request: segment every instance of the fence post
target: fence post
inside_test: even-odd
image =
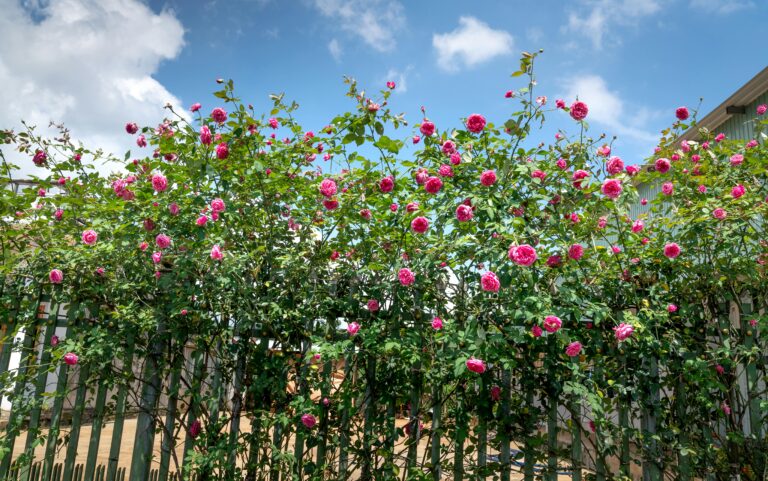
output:
[[[197,415],[200,392],[202,388],[203,375],[205,366],[205,353],[197,349],[199,345],[195,345],[195,350],[193,354],[193,363],[192,384],[189,392],[191,397],[187,415],[187,427],[189,428],[197,419]],[[194,448],[195,439],[187,428],[184,446],[182,465],[183,477],[188,477],[189,473],[187,469],[189,464],[190,453]]]
[[[30,415],[25,445],[25,451],[29,451],[35,438],[39,435],[39,430],[40,418],[43,400],[43,394],[45,391],[51,357],[50,343],[55,331],[57,321],[58,305],[51,302],[49,305],[49,311],[43,343],[41,347],[41,356],[37,368],[37,376],[34,396],[35,404]],[[22,470],[21,480],[28,481],[30,475],[29,466],[25,466]]]
[[[115,411],[115,418],[106,475],[106,481],[116,481],[120,449],[122,444],[122,433],[125,416],[128,382],[133,374],[132,366],[135,346],[135,335],[130,331],[126,343],[125,357],[123,361],[122,372],[124,378],[118,389]]]
[[[547,467],[547,479],[550,481],[557,481],[558,461],[557,453],[558,445],[557,441],[558,429],[558,407],[559,397],[555,387],[550,385],[548,391],[548,404],[547,435],[548,458]]]
[[[165,328],[164,324],[160,322],[151,344],[151,348],[146,358],[145,372],[142,378],[143,385],[141,394],[130,473],[129,481],[146,481],[149,471],[150,461],[152,457],[154,436],[154,414],[160,394],[160,368],[159,363],[163,353],[163,339]]]
[[[501,400],[500,398],[498,429],[500,430],[499,437],[501,446],[499,458],[501,471],[500,476],[500,481],[510,481],[511,462],[510,441],[510,425],[509,421],[510,409],[511,387],[511,374],[510,370],[505,368],[502,372],[501,387]]]
[[[160,463],[158,471],[158,481],[167,481],[169,471],[171,452],[175,446],[175,423],[177,412],[178,394],[180,383],[182,363],[184,356],[184,341],[177,344],[171,369],[168,392],[168,403],[161,444],[161,450]]]
[[[255,481],[258,464],[259,448],[259,433],[261,429],[262,415],[257,411],[251,424],[251,435],[248,459],[245,467],[246,471],[246,481]],[[269,342],[268,337],[262,337],[257,354],[256,361],[261,363],[265,360]],[[263,399],[264,394],[263,389],[257,381],[252,384],[259,390],[254,394]]]
[[[78,375],[78,387],[72,417],[70,430],[63,475],[63,480],[68,481],[72,480],[75,466],[75,461],[78,453],[80,429],[82,422],[82,415],[84,407],[91,367],[92,366],[87,360],[80,368]]]
[[[533,481],[534,477],[535,455],[535,449],[531,439],[536,428],[534,418],[535,409],[534,404],[535,395],[533,385],[534,380],[530,377],[528,380],[523,379],[525,398],[525,405],[522,411],[525,415],[523,451],[524,455],[524,460],[523,473],[525,481]],[[533,374],[533,370],[526,367],[522,372],[524,377],[526,370],[531,377]]]
[[[468,425],[465,412],[464,414],[466,388],[464,383],[465,381],[459,380],[460,385],[456,388],[456,398],[457,402],[455,419],[454,454],[453,477],[454,481],[462,481],[464,477],[464,443],[468,429]]]
[[[12,400],[8,423],[6,427],[6,432],[5,447],[10,454],[4,457],[0,462],[0,480],[6,476],[10,469],[15,442],[19,429],[17,417],[18,411],[18,407],[17,403],[20,397],[24,395],[24,391],[27,385],[26,374],[30,366],[36,359],[36,354],[33,348],[35,340],[37,336],[36,329],[38,322],[38,314],[42,299],[42,287],[38,292],[37,299],[34,304],[33,320],[29,325],[25,326],[25,331],[17,375]]]
[[[656,428],[659,399],[659,383],[658,360],[655,356],[646,360],[649,374],[646,397],[643,401],[642,421],[644,434],[649,439],[644,443],[647,451],[642,463],[643,473],[643,481],[661,481],[661,473],[658,461],[658,451],[657,442],[653,437],[656,433]]]

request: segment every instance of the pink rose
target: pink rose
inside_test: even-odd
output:
[[[473,209],[469,206],[464,204],[460,204],[456,210],[456,218],[461,222],[465,222],[471,220],[473,217]]]
[[[723,220],[727,217],[727,213],[724,209],[720,208],[716,208],[712,213],[713,217],[719,220]]]
[[[740,197],[744,195],[745,191],[745,187],[740,184],[732,188],[731,194],[734,199],[740,198]]]
[[[370,220],[372,218],[372,214],[370,210],[368,209],[361,209],[359,212],[360,216],[366,220]]]
[[[146,251],[149,245],[147,242],[143,242],[141,243],[140,243],[139,247],[142,252]]]
[[[545,180],[546,176],[546,172],[540,170],[536,170],[531,174],[532,178],[537,178],[541,180],[541,181]]]
[[[201,432],[201,424],[199,420],[195,420],[190,426],[188,431],[190,436],[190,437],[194,439],[198,437]]]
[[[671,259],[678,257],[681,253],[681,249],[677,243],[668,243],[663,247],[663,252],[665,256]]]
[[[538,338],[542,336],[543,333],[541,327],[537,326],[539,325],[534,325],[531,330],[531,332],[534,337],[534,338]]]
[[[467,119],[466,125],[468,130],[474,133],[480,133],[485,127],[486,123],[486,119],[482,115],[478,114],[471,114]]]
[[[277,119],[275,118],[270,118],[268,121],[269,126],[273,129],[277,129],[279,126],[280,125]]]
[[[151,180],[153,187],[156,192],[164,192],[167,188],[167,178],[161,174],[154,174]]]
[[[44,151],[40,150],[37,150],[34,155],[32,161],[33,159],[33,163],[37,166],[44,166],[47,160],[47,155]]]
[[[371,312],[375,312],[379,311],[380,307],[378,300],[374,299],[370,299],[367,303],[367,309]]]
[[[160,252],[154,252],[151,256],[152,261],[156,264],[160,262],[162,259],[162,253]]]
[[[461,163],[461,159],[462,161],[461,155],[456,152],[455,152],[451,154],[450,155],[450,160],[451,164],[456,165],[462,164]]]
[[[75,353],[69,352],[70,353],[66,353],[63,357],[63,361],[68,365],[76,365],[78,362],[78,357]]]
[[[220,123],[224,123],[227,119],[227,112],[223,109],[219,107],[212,109],[211,116],[212,118],[215,122]]]
[[[164,234],[158,234],[155,239],[156,243],[156,244],[160,249],[164,249],[170,246],[171,242],[171,238]]]
[[[312,429],[316,424],[316,418],[311,414],[303,414],[301,417],[301,421],[303,425],[309,429]]]
[[[223,142],[216,146],[216,155],[218,159],[223,160],[227,158],[229,154],[229,149],[227,143]]]
[[[360,324],[356,322],[352,322],[347,325],[347,331],[350,336],[354,336],[359,332],[360,328]]]
[[[484,291],[493,292],[498,292],[500,288],[500,282],[497,276],[494,272],[489,271],[481,276],[481,286]]]
[[[200,215],[196,220],[196,224],[199,226],[204,226],[207,222],[208,221],[208,217],[205,215]]]
[[[221,198],[217,198],[212,201],[210,205],[213,212],[222,212],[225,210],[226,206],[224,202]]]
[[[640,232],[644,229],[644,225],[643,221],[638,219],[632,225],[631,232],[636,233]]]
[[[87,230],[83,232],[81,237],[83,242],[87,245],[92,245],[96,243],[98,239],[98,234],[93,230]]]
[[[667,309],[669,313],[673,313],[677,311],[678,309],[678,307],[674,304],[669,304],[667,307]]]
[[[199,103],[195,103],[191,105],[189,110],[192,112],[196,112],[200,110],[201,106],[201,104]]]
[[[443,329],[443,322],[441,318],[439,317],[434,317],[432,320],[431,324],[433,329],[435,330],[439,330]]]
[[[486,170],[481,173],[480,180],[481,184],[487,187],[491,186],[496,183],[497,177],[495,171],[491,170]]]
[[[615,336],[618,342],[622,342],[627,339],[634,333],[634,328],[631,324],[621,323],[613,329],[615,333]]]
[[[567,169],[568,165],[565,159],[561,158],[557,160],[556,164],[559,169],[563,170]]]
[[[584,102],[580,101],[576,101],[571,105],[570,110],[570,114],[573,119],[577,121],[583,120],[587,115],[589,110],[587,106]]]
[[[472,357],[466,361],[466,367],[471,371],[475,373],[480,374],[484,373],[486,369],[486,366],[483,360]]]
[[[169,210],[171,214],[175,216],[179,214],[180,210],[179,205],[174,202],[169,205]]]
[[[412,213],[418,210],[419,208],[419,204],[416,202],[411,202],[406,205],[406,210],[408,213]]]
[[[425,121],[421,124],[420,128],[420,132],[426,137],[430,137],[434,134],[435,130],[435,124],[429,121]]]
[[[724,414],[726,415],[730,415],[731,413],[732,412],[730,407],[727,402],[723,401],[721,404],[721,409],[722,409]]]
[[[622,194],[623,188],[620,180],[616,179],[607,179],[603,184],[601,188],[602,193],[607,197],[612,199],[616,199]]]
[[[655,167],[657,171],[661,173],[665,173],[669,171],[671,167],[671,163],[668,159],[664,158],[660,158],[655,161]]]
[[[51,283],[56,284],[60,284],[63,280],[63,272],[58,269],[54,269],[50,271],[49,275],[49,279]]]
[[[558,331],[562,326],[562,322],[560,318],[554,315],[550,315],[545,317],[543,324],[545,330],[550,333],[554,333]]]
[[[579,355],[582,349],[582,345],[579,341],[574,341],[567,346],[565,352],[569,357],[575,357]]]
[[[444,164],[440,166],[438,170],[438,174],[442,177],[453,177],[454,173],[451,167],[452,166],[446,165],[448,164]]]
[[[419,216],[413,219],[411,223],[411,229],[415,232],[421,234],[425,233],[429,227],[429,221],[424,217]]]
[[[668,196],[673,194],[674,190],[674,184],[671,182],[665,182],[662,186],[662,192],[663,194]]]
[[[609,174],[614,175],[619,173],[624,170],[624,163],[622,159],[615,156],[610,158],[606,165],[606,169]]]
[[[414,284],[415,280],[415,275],[410,269],[406,268],[401,268],[398,273],[399,282],[404,286],[408,286]]]
[[[127,133],[132,135],[137,133],[138,131],[138,126],[136,123],[130,122],[125,125],[125,129]]]
[[[574,172],[572,176],[573,186],[578,189],[582,189],[582,181],[589,176],[589,173],[583,170],[579,169]]]
[[[633,176],[637,174],[639,172],[639,168],[633,165],[631,165],[626,167],[626,171],[629,176]]]
[[[379,183],[379,188],[381,192],[386,193],[390,192],[393,190],[394,186],[394,179],[391,175],[386,177],[382,178]]]
[[[527,244],[517,246],[512,244],[508,251],[508,258],[517,264],[526,267],[531,265],[538,259],[537,254],[534,248]]]
[[[59,208],[54,213],[54,218],[58,221],[62,220],[64,212],[63,209]]]
[[[204,125],[203,125],[200,130],[200,135],[199,135],[201,143],[205,145],[210,145],[212,142],[212,134],[208,126]]]
[[[426,191],[431,194],[437,194],[440,190],[442,188],[443,184],[442,180],[438,177],[433,176],[428,178],[424,185]]]
[[[336,182],[332,179],[326,178],[321,183],[319,187],[320,192],[323,196],[327,197],[331,197],[337,193],[337,186]]]
[[[549,257],[548,258],[546,262],[547,266],[551,268],[557,267],[561,264],[562,260],[560,256],[558,255],[553,255]]]
[[[147,144],[146,139],[144,135],[139,135],[136,140],[136,142],[137,146],[142,148],[147,146]]]
[[[683,121],[689,118],[689,112],[687,108],[688,107],[680,107],[676,109],[675,114],[678,119],[682,121]]]
[[[338,208],[339,206],[339,202],[334,198],[330,199],[326,199],[322,202],[324,206],[327,210],[334,210]]]
[[[584,252],[584,251],[583,247],[579,244],[574,244],[569,248],[568,253],[568,257],[574,260],[578,260],[583,256]]]
[[[396,85],[394,81],[387,81],[386,84],[387,88],[391,90],[395,89]]]
[[[220,249],[219,245],[214,245],[211,250],[210,253],[210,259],[215,260],[219,261],[223,259],[223,254]]]
[[[456,153],[456,146],[454,142],[450,140],[446,140],[443,144],[441,148],[442,152],[447,156],[449,156],[454,153]]]
[[[730,157],[730,162],[732,166],[737,166],[742,164],[744,159],[744,156],[740,154],[735,154]]]

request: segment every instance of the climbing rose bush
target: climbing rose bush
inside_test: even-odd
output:
[[[223,82],[216,105],[193,104],[185,114],[171,109],[157,126],[125,125],[137,148],[126,154],[119,172],[105,176],[93,167],[103,155],[72,142],[67,135],[48,141],[30,130],[1,132],[6,183],[19,177],[9,157],[37,166],[37,189],[3,190],[4,304],[11,307],[19,291],[48,293],[54,303],[70,305],[71,331],[47,347],[55,364],[86,365],[104,381],[122,386],[134,379],[113,365],[129,353],[152,360],[130,388],[170,391],[164,380],[180,368],[173,362],[186,344],[211,360],[215,375],[183,373],[179,397],[190,410],[178,410],[174,421],[190,438],[184,459],[201,475],[237,476],[281,469],[316,479],[336,479],[342,457],[368,478],[394,479],[405,462],[411,480],[440,468],[455,478],[508,471],[513,439],[533,465],[575,452],[547,442],[547,432],[564,431],[590,454],[566,463],[613,476],[629,476],[635,460],[650,474],[697,476],[736,469],[755,480],[764,467],[765,443],[760,428],[765,417],[763,340],[765,283],[766,150],[762,141],[733,141],[704,130],[697,141],[679,142],[678,135],[697,124],[685,106],[673,111],[654,155],[647,159],[620,159],[604,136],[590,134],[588,103],[558,99],[553,107],[534,93],[533,54],[525,54],[515,75],[526,82],[503,96],[519,104],[503,117],[471,112],[450,126],[398,113],[390,84],[371,94],[347,78],[351,110],[309,129],[295,123],[296,104],[272,94],[272,109],[262,116],[236,96],[233,81]],[[410,446],[442,437],[452,442],[434,447],[431,463],[395,456],[399,437]],[[547,114],[571,117],[572,129],[547,140],[538,129]],[[293,448],[274,445],[265,457],[269,434],[293,438]],[[491,446],[502,461],[480,461],[472,453]],[[166,421],[153,406],[140,406],[157,428]],[[393,412],[408,407],[408,429],[394,425]],[[663,189],[660,197],[640,201],[648,186]],[[253,432],[238,431],[242,417],[249,417]],[[741,376],[747,376],[747,393],[736,395]],[[557,405],[564,406],[567,420],[557,421]],[[327,459],[310,458],[322,446]],[[334,371],[345,381],[331,382]]]

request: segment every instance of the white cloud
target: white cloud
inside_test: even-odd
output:
[[[312,0],[313,4],[326,17],[332,19],[334,27],[338,26],[354,35],[359,37],[370,46],[379,51],[384,52],[393,50],[396,45],[395,35],[405,24],[404,10],[402,4],[395,0]]]
[[[577,97],[588,105],[589,109],[588,121],[598,123],[609,130],[608,134],[614,134],[627,137],[640,142],[654,143],[658,141],[659,135],[649,131],[645,127],[646,122],[657,115],[646,107],[632,106],[628,107],[617,92],[611,91],[603,78],[596,75],[586,75],[568,78],[564,81],[565,93],[562,97],[568,99],[576,99]]]
[[[661,8],[660,0],[581,0],[579,10],[571,12],[568,17],[568,24],[564,27],[565,31],[585,36],[589,39],[595,49],[602,49],[604,42],[604,35],[609,34],[613,42],[621,41],[617,36],[617,26],[628,26],[635,25],[640,19],[657,13]]]
[[[450,32],[442,34],[434,34],[432,42],[437,54],[437,62],[440,68],[447,71],[457,71],[462,63],[465,67],[471,67],[490,60],[496,57],[511,53],[514,41],[512,36],[504,30],[494,30],[485,23],[473,17],[460,17],[458,28]]]
[[[707,13],[727,14],[741,10],[754,7],[756,5],[750,0],[690,0],[690,7],[694,9],[702,10]]]
[[[161,61],[174,58],[183,46],[183,27],[171,11],[156,13],[139,0],[52,0],[45,2],[28,2],[24,8],[14,0],[0,0],[0,86],[0,128],[19,128],[21,119],[45,128],[50,121],[63,122],[72,132],[73,138],[81,140],[90,148],[100,148],[119,155],[129,148],[136,152],[135,139],[124,132],[124,124],[130,120],[141,125],[155,125],[165,117],[164,105],[168,102],[178,106],[180,101],[153,77]],[[23,161],[16,164],[27,165],[28,158]]]
[[[334,38],[329,42],[328,47],[330,53],[336,62],[340,61],[342,53],[343,53],[342,48],[338,40]]]

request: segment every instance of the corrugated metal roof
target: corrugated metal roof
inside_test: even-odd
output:
[[[766,67],[756,75],[712,111],[700,120],[680,137],[681,140],[694,140],[699,137],[699,130],[705,128],[711,131],[727,121],[737,114],[730,114],[726,112],[726,108],[730,106],[747,106],[753,102],[768,90],[768,67]]]

